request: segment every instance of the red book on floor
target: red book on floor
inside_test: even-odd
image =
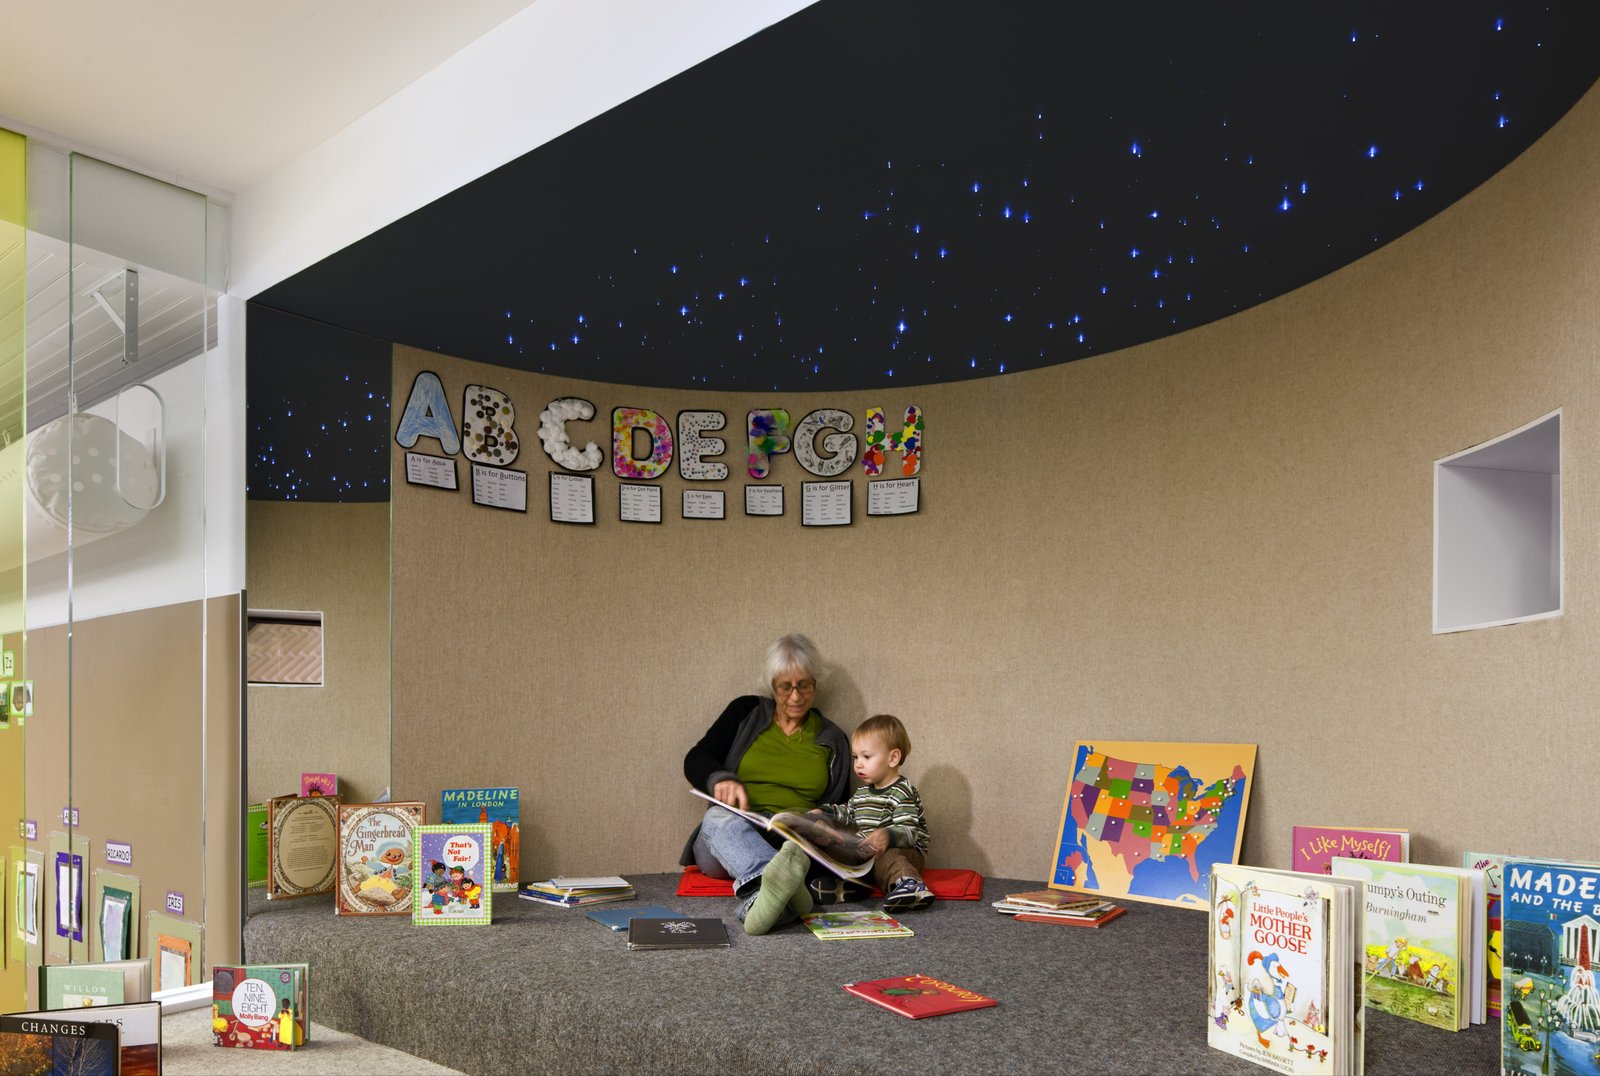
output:
[[[846,991],[905,1016],[915,1019],[995,1006],[996,1000],[933,977],[917,974],[843,985]]]
[[[1020,921],[1096,928],[1125,913],[1127,909],[1119,906],[1096,918],[1077,918],[1065,916],[1037,915],[1019,913],[1013,917]]]

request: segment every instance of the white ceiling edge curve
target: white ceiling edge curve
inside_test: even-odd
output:
[[[231,222],[230,293],[247,298],[804,8],[807,0],[538,0],[332,136],[235,197]]]

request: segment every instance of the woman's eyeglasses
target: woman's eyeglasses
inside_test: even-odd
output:
[[[814,680],[804,680],[794,683],[775,683],[773,686],[776,697],[787,697],[793,694],[809,694],[814,691],[816,685]]]

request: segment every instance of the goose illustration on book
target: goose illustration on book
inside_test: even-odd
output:
[[[1264,1035],[1269,1028],[1279,1037],[1285,1036],[1284,1017],[1285,988],[1290,975],[1276,952],[1263,955],[1260,951],[1251,951],[1246,962],[1252,966],[1260,963],[1267,978],[1265,985],[1260,978],[1252,978],[1250,985],[1249,1015],[1257,1030],[1257,1037],[1263,1047],[1270,1048],[1273,1043]]]

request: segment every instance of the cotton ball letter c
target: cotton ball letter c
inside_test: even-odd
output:
[[[539,415],[540,425],[538,433],[544,450],[551,459],[564,468],[576,471],[596,470],[603,461],[603,453],[595,442],[590,441],[581,452],[571,444],[564,424],[570,420],[589,420],[595,416],[595,406],[586,400],[568,397],[552,400]]]

